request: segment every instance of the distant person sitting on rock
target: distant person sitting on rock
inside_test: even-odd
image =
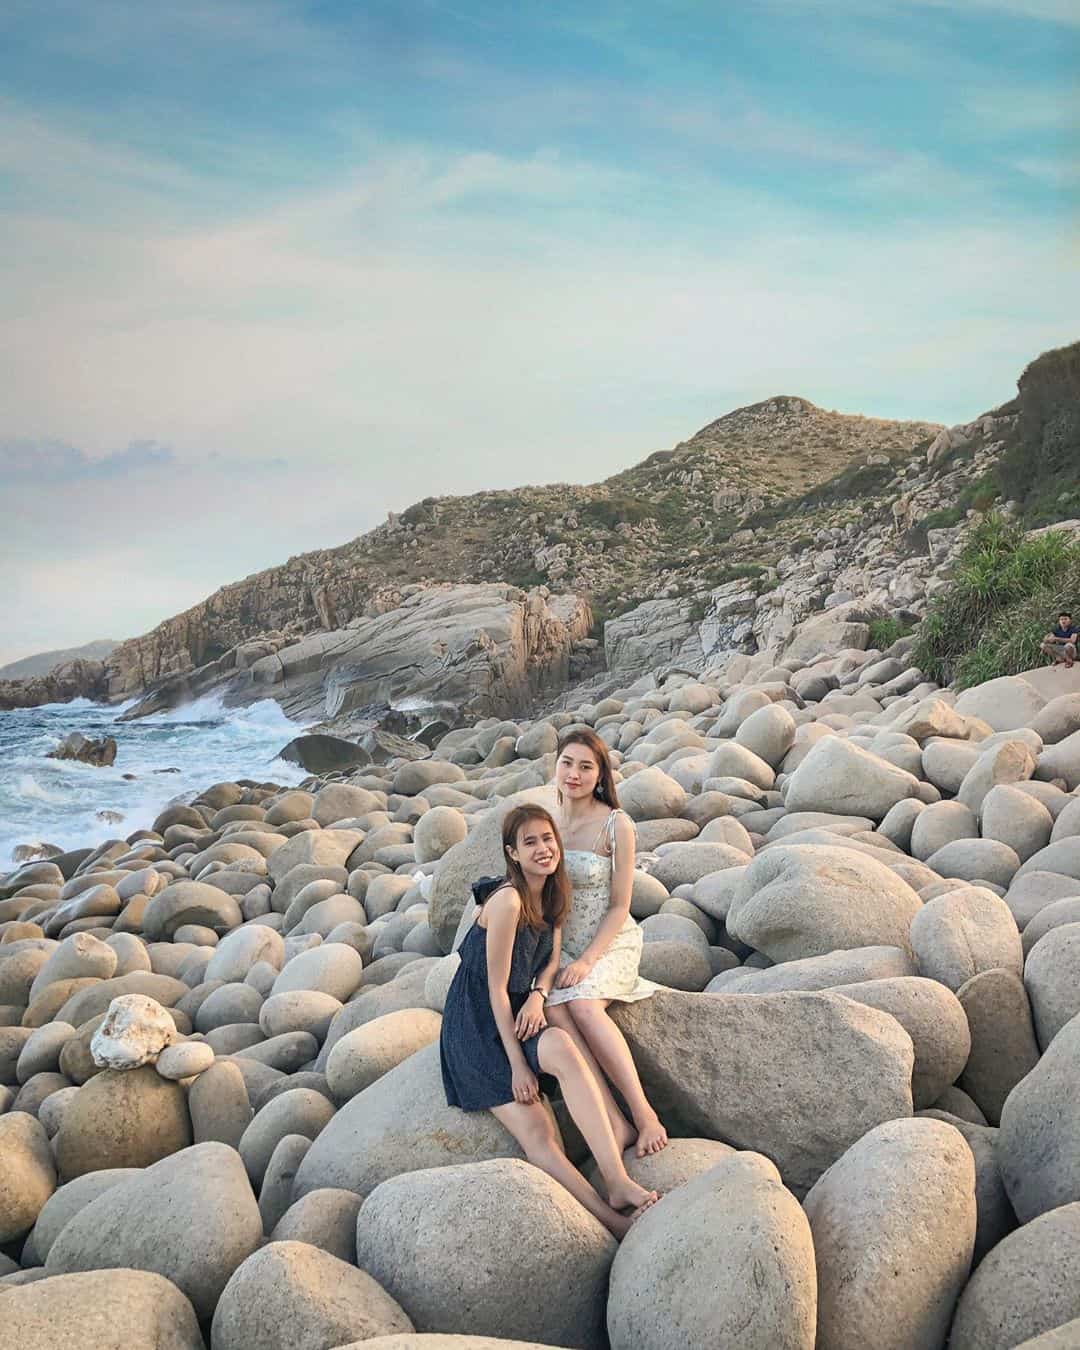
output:
[[[1071,614],[1063,611],[1058,617],[1057,623],[1052,631],[1044,638],[1040,649],[1043,654],[1053,659],[1054,664],[1062,664],[1071,669],[1076,659],[1078,636],[1080,632],[1073,623]]]
[[[562,924],[569,910],[571,890],[558,831],[552,816],[542,807],[527,804],[510,811],[503,826],[503,846],[508,876],[480,881],[472,889],[480,911],[458,950],[462,960],[446,997],[440,1040],[442,1075],[448,1104],[467,1111],[489,1110],[519,1143],[529,1161],[559,1182],[617,1238],[622,1239],[636,1217],[659,1198],[629,1177],[621,1154],[625,1141],[616,1139],[600,1085],[570,1033],[547,1023],[545,1008],[560,962]],[[594,1157],[607,1190],[606,1202],[566,1156],[550,1111],[540,1099],[540,1075],[557,1078],[566,1107]]]

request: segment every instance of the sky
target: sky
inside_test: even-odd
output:
[[[342,543],[422,497],[548,481],[592,482],[679,442],[722,413],[779,393],[870,415],[961,423],[1011,397],[1020,370],[1041,351],[1080,339],[1080,7],[1072,0],[551,0],[534,4],[425,0],[3,0],[0,24],[0,663],[46,648],[139,634],[230,582],[307,550]]]

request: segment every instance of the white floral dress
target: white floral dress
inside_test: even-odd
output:
[[[611,811],[595,843],[606,851],[565,850],[565,865],[573,887],[571,910],[562,930],[563,967],[580,957],[592,941],[610,906],[611,885],[615,862],[615,820],[620,811]],[[633,1002],[650,996],[659,986],[639,978],[638,971],[643,944],[641,930],[631,915],[627,914],[625,922],[604,954],[581,983],[564,989],[553,988],[546,1002],[553,1005],[580,999],[608,1000]]]

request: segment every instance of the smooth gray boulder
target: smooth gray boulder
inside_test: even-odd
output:
[[[815,1342],[816,1288],[813,1244],[805,1215],[770,1161],[757,1153],[736,1153],[685,1183],[640,1216],[620,1245],[611,1270],[607,1323],[611,1350],[683,1350],[687,1347],[730,1346],[745,1350],[813,1350]],[[712,1278],[698,1278],[705,1270],[714,1273]]]
[[[143,1270],[126,1269],[80,1273],[51,1277],[3,1290],[0,1330],[4,1345],[16,1350],[206,1350],[192,1303],[168,1279]]]
[[[912,1083],[913,1102],[916,1109],[932,1105],[957,1078],[968,1061],[971,1045],[971,1035],[966,1016],[958,998],[937,981],[914,976],[872,978],[863,982],[835,985],[831,991],[894,1017],[911,1037],[915,1055]]]
[[[836,814],[865,816],[877,821],[881,821],[898,802],[919,795],[919,780],[910,773],[838,736],[829,736],[815,744],[786,782],[785,805],[789,811],[825,811]]]
[[[898,947],[875,946],[862,948],[844,949],[819,956],[784,962],[761,970],[740,965],[720,974],[710,984],[706,992],[760,994],[797,991],[819,991],[863,981],[878,981],[915,974],[915,966],[909,955]]]
[[[839,949],[884,945],[912,952],[909,931],[923,904],[914,890],[880,861],[844,846],[793,845],[785,843],[766,848],[749,864],[726,916],[727,932],[778,962],[828,954]]]
[[[213,1350],[323,1350],[352,1341],[412,1332],[412,1325],[403,1310],[370,1274],[308,1243],[274,1240],[247,1258],[233,1273],[221,1295],[212,1323]]]
[[[975,1244],[972,1262],[973,1269],[1002,1238],[1017,1227],[1017,1220],[1004,1186],[998,1162],[996,1145],[998,1130],[991,1126],[972,1122],[935,1108],[919,1112],[918,1116],[940,1120],[953,1127],[964,1137],[971,1151],[975,1169],[975,1192],[977,1216]]]
[[[1045,1050],[1062,1028],[1080,1012],[1080,922],[1061,925],[1049,931],[1029,951],[1024,968],[1024,984],[1030,999],[1036,1033],[1040,1047]]]
[[[979,825],[975,814],[962,802],[954,800],[946,800],[924,806],[915,820],[911,829],[910,848],[911,855],[922,861],[926,861],[948,844],[964,839],[979,838]]]
[[[831,993],[783,993],[750,997],[724,994],[711,996],[660,990],[647,1000],[614,1006],[613,1016],[626,1037],[649,1098],[673,1134],[715,1138],[739,1148],[761,1152],[775,1161],[789,1189],[802,1194],[847,1147],[874,1125],[911,1114],[911,1078],[914,1056],[911,1038],[893,1017]]]
[[[940,1350],[945,1344],[956,1301],[968,1277],[976,1235],[975,1169],[971,1150],[958,1130],[938,1120],[914,1119],[889,1121],[868,1132],[822,1175],[806,1197],[804,1207],[812,1231],[818,1281],[817,1350],[912,1350]]]
[[[1032,778],[1036,765],[1036,757],[1030,746],[1019,739],[997,744],[983,750],[965,775],[957,791],[958,798],[980,817],[983,802],[988,793],[999,784],[1014,784]]]
[[[88,1204],[112,1188],[141,1174],[138,1168],[118,1168],[95,1171],[75,1179],[58,1188],[42,1208],[33,1229],[33,1244],[35,1253],[42,1262],[46,1260],[54,1242],[68,1222]]]
[[[1080,1016],[1067,1023],[1050,1044],[1036,1065],[1011,1093],[1002,1108],[998,1147],[1003,1179],[1015,1211],[1023,1224],[1064,1204],[1076,1209],[1080,1198],[1080,1112],[1077,1105],[1076,1067],[1080,1056]]]
[[[1080,898],[1080,880],[1053,872],[1035,871],[1024,873],[1023,869],[1012,882],[1004,898],[1011,910],[1022,933],[1026,932],[1028,926],[1042,910],[1061,899]],[[1025,952],[1032,943],[1025,942]]]
[[[1022,941],[1025,959],[1039,940],[1054,929],[1069,924],[1080,923],[1080,894],[1052,902],[1041,909],[1024,928],[1022,934]]]
[[[356,1264],[356,1221],[363,1199],[348,1190],[325,1188],[309,1193],[293,1203],[279,1219],[270,1234],[270,1241],[297,1241],[313,1245],[350,1264]]]
[[[154,1271],[172,1281],[190,1300],[201,1320],[209,1319],[232,1272],[257,1248],[263,1237],[261,1217],[239,1154],[222,1143],[209,1143],[192,1146],[145,1169],[139,1176],[112,1188],[84,1207],[63,1229],[50,1249],[45,1268],[49,1275],[91,1270],[128,1268]]]
[[[504,1159],[401,1174],[380,1184],[364,1201],[356,1224],[357,1261],[399,1302],[420,1332],[451,1332],[603,1350],[605,1295],[616,1243],[604,1227],[548,1174],[520,1160]],[[506,1261],[507,1252],[527,1249],[529,1261]],[[438,1244],[439,1260],[432,1260],[432,1242]]]
[[[963,691],[957,698],[954,709],[957,714],[967,717],[975,717],[989,724],[995,732],[1004,732],[1031,726],[1032,722],[1046,706],[1047,701],[1034,686],[1019,676],[1004,676],[987,681]]]
[[[958,988],[957,997],[964,1010],[970,1030],[971,1048],[966,1064],[956,1082],[975,1102],[991,1124],[998,1125],[1005,1100],[1013,1089],[1037,1064],[1039,1056],[1030,1002],[1023,982],[1012,970],[990,969],[977,974]]]
[[[950,1336],[950,1350],[1011,1350],[1027,1340],[1080,1316],[1080,1203],[1072,1203],[1042,1214],[1003,1239],[981,1262],[960,1297]]]
[[[0,1115],[0,1243],[6,1243],[20,1238],[32,1228],[44,1206],[56,1189],[57,1179],[56,1168],[45,1128],[34,1116],[20,1110],[12,1110]]]
[[[967,886],[929,900],[912,920],[910,931],[911,943],[921,974],[940,981],[955,992],[968,980],[985,970],[1000,968],[1021,974],[1023,963],[1020,935],[1011,912],[1003,900],[984,888]]]
[[[997,840],[1011,847],[1022,863],[1049,843],[1054,826],[1054,820],[1046,806],[1028,794],[1006,784],[999,784],[990,790],[982,802],[981,829],[983,837]]]
[[[294,1193],[297,1199],[318,1188],[340,1188],[365,1196],[382,1182],[401,1173],[503,1157],[522,1157],[518,1144],[489,1112],[466,1112],[447,1106],[441,1076],[438,1046],[433,1044],[408,1058],[343,1105],[315,1141],[298,1171]]]

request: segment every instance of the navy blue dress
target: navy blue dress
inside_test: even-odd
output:
[[[442,1077],[448,1104],[470,1112],[513,1103],[512,1070],[500,1037],[490,1003],[486,945],[487,931],[475,922],[458,949],[462,961],[446,996],[440,1040]],[[549,963],[553,949],[553,930],[547,926],[538,931],[524,924],[517,930],[512,953],[508,992],[512,1012],[515,1017],[528,996],[534,976]],[[533,1073],[540,1076],[537,1046],[541,1032],[519,1043]]]

